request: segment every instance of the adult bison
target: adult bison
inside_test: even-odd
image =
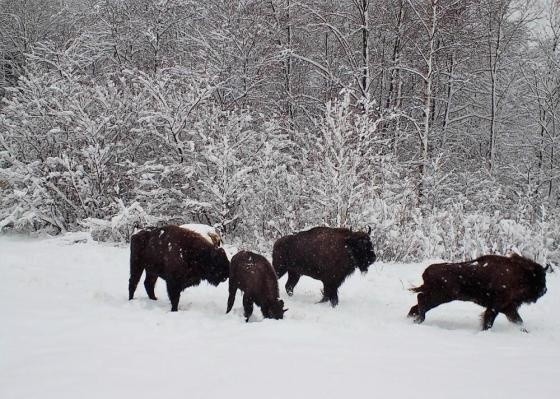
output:
[[[146,270],[144,285],[150,299],[156,300],[154,289],[157,278],[160,277],[166,281],[168,295],[172,306],[171,311],[177,311],[181,291],[188,287],[197,285],[204,279],[214,286],[227,279],[229,274],[229,262],[225,252],[222,248],[218,248],[198,233],[173,225],[169,225],[159,228],[146,228],[133,235],[131,241],[129,292],[129,300],[133,298],[138,283],[144,270]]]
[[[244,292],[243,300],[244,314],[247,322],[253,311],[253,303],[257,304],[261,309],[262,313],[265,318],[282,319],[285,311],[283,301],[279,299],[279,292],[277,278],[275,271],[267,259],[260,255],[249,251],[241,251],[231,258],[229,282],[229,295],[226,314],[230,312],[234,304],[237,288]]]
[[[468,262],[432,264],[422,273],[423,285],[410,290],[419,294],[417,298],[418,304],[410,309],[408,316],[414,318],[417,323],[424,322],[426,312],[444,303],[456,300],[470,301],[486,308],[482,320],[482,330],[491,328],[498,313],[503,313],[511,322],[522,325],[523,321],[518,312],[520,305],[524,303],[534,303],[539,298],[546,293],[546,269],[540,265],[526,258],[515,254],[508,257],[493,255],[487,255]]]
[[[369,235],[371,229],[367,232],[354,232],[345,228],[316,227],[309,230],[282,237],[275,242],[273,249],[273,265],[279,278],[288,272],[288,279],[285,286],[287,294],[291,296],[294,288],[303,274],[323,282],[323,297],[320,302],[329,301],[334,308],[338,303],[338,289],[346,278],[353,273],[357,266],[363,273],[367,272],[368,268],[376,259],[372,243]]]

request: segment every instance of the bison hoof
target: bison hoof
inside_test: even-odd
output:
[[[522,327],[521,329],[520,327],[520,331],[524,333],[529,333],[529,332],[526,328]]]
[[[291,297],[292,295],[293,297],[293,289],[290,289],[286,288],[286,291],[287,295]]]

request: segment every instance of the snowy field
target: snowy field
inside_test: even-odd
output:
[[[171,313],[164,282],[160,279],[156,288],[157,301],[148,300],[141,282],[134,301],[127,301],[128,265],[128,248],[91,242],[71,243],[80,235],[68,235],[63,237],[42,239],[0,236],[0,399],[93,398],[192,398],[478,398],[560,398],[560,273],[548,274],[548,293],[535,305],[523,306],[520,312],[530,333],[526,335],[500,315],[491,331],[479,332],[481,308],[469,303],[451,303],[431,311],[423,325],[414,325],[405,316],[416,298],[405,289],[421,282],[421,273],[427,264],[374,264],[367,275],[354,274],[342,286],[338,308],[316,303],[320,298],[320,283],[303,276],[292,297],[287,297],[283,288],[286,277],[281,280],[281,295],[289,309],[284,320],[263,320],[258,307],[249,323],[243,322],[240,292],[232,312],[226,316],[227,282],[215,288],[205,283],[182,292],[178,313]]]

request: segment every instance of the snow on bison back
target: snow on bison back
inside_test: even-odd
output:
[[[133,299],[134,293],[143,271],[147,270],[144,285],[150,299],[156,300],[154,289],[157,278],[160,277],[166,281],[168,294],[172,307],[171,311],[177,311],[181,291],[188,287],[197,285],[204,279],[214,286],[225,281],[229,275],[229,261],[223,248],[217,247],[198,233],[173,225],[158,228],[153,227],[144,229],[131,236],[130,256],[129,300]]]
[[[191,224],[185,224],[178,226],[184,229],[197,233],[217,247],[221,246],[222,242],[221,236],[215,228],[211,226],[203,224],[189,223]]]

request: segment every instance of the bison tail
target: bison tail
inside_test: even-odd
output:
[[[416,293],[420,293],[424,291],[424,285],[417,287],[413,287],[409,288],[409,291]]]
[[[230,312],[234,304],[235,300],[236,292],[237,290],[234,291],[230,290],[228,301],[227,305],[226,314]]]
[[[142,260],[143,256],[143,252],[149,238],[149,233],[146,231],[141,231],[131,236],[130,249],[130,267],[129,292],[129,300],[133,299],[135,290],[144,270],[144,264]]]

